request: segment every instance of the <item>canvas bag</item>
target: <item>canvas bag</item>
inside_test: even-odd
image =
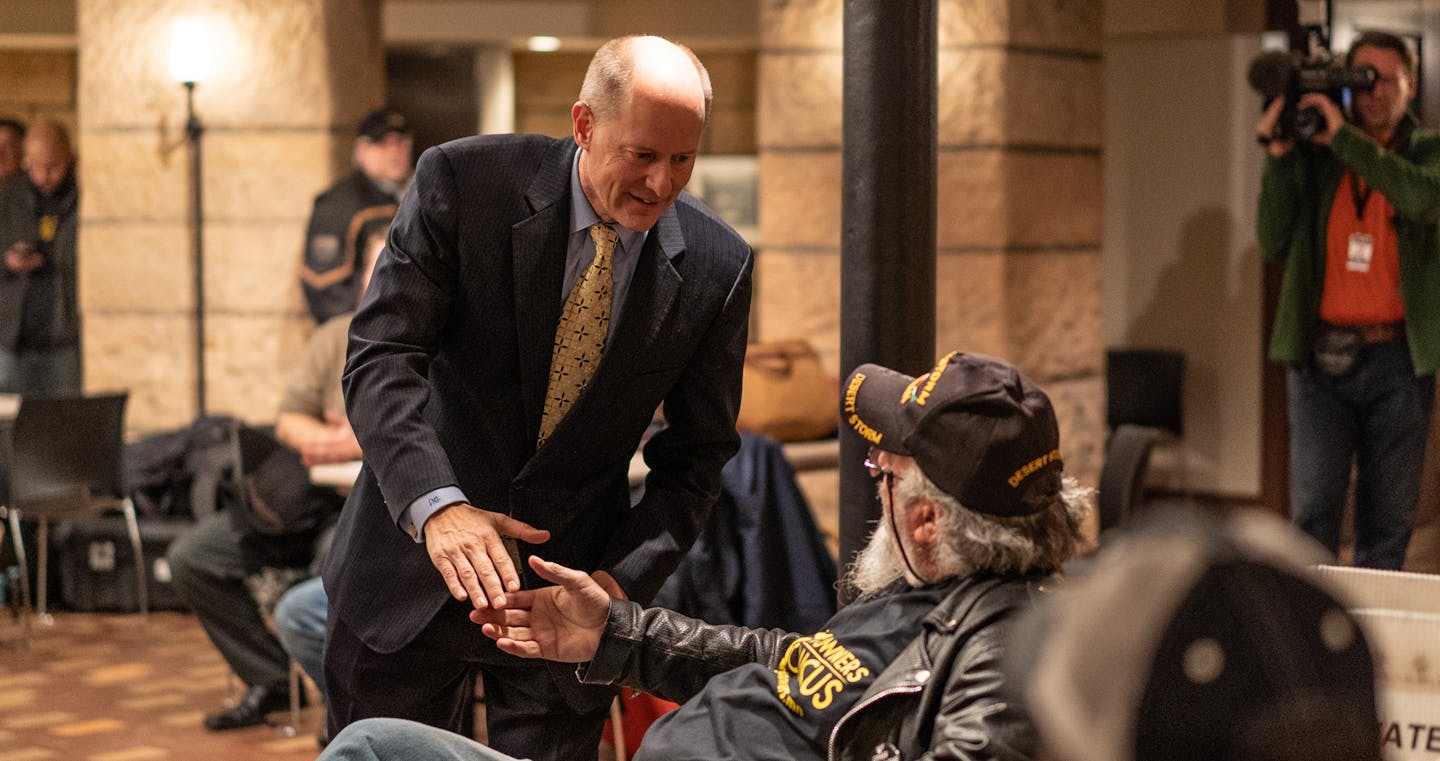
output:
[[[805,339],[755,343],[748,346],[744,364],[742,398],[736,426],[739,431],[765,434],[781,441],[800,441],[818,439],[833,435],[838,425],[838,381],[823,369],[818,351]]]

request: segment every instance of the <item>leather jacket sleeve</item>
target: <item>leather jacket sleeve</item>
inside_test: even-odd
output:
[[[634,688],[674,702],[683,702],[702,689],[711,677],[747,663],[777,664],[788,645],[802,635],[775,629],[754,629],[737,626],[709,624],[662,608],[644,608],[631,601],[613,600],[599,647],[592,661],[579,667],[577,674],[582,682],[594,684],[617,684]]]

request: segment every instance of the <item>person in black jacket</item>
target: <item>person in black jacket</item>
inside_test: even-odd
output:
[[[408,183],[412,169],[413,136],[407,120],[400,112],[390,108],[381,108],[367,115],[359,124],[353,154],[355,169],[316,197],[307,229],[301,273],[301,284],[310,312],[318,324],[354,310],[360,293],[360,275],[367,267],[364,243],[377,233],[386,230]]]
[[[928,375],[914,378],[871,364],[856,369],[846,384],[841,416],[853,431],[873,444],[866,466],[878,482],[883,518],[846,579],[861,596],[812,635],[709,624],[611,597],[589,575],[532,556],[531,569],[557,586],[517,592],[507,609],[470,614],[503,651],[519,656],[578,663],[581,681],[634,687],[685,704],[650,727],[635,759],[1028,759],[1035,756],[1036,736],[1019,703],[1008,700],[1001,666],[1013,621],[1081,542],[1080,524],[1091,504],[1091,493],[1062,476],[1058,429],[1048,397],[1002,360],[958,353],[945,356]],[[465,738],[397,719],[373,719],[350,725],[320,759],[429,761],[507,758]]]

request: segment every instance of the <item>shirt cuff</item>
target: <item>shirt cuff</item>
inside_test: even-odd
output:
[[[469,504],[469,500],[457,486],[448,486],[431,491],[412,501],[401,518],[400,526],[416,543],[424,542],[423,526],[433,514],[444,508],[457,503]]]

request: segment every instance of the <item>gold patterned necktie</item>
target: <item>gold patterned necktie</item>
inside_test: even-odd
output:
[[[603,352],[609,321],[612,286],[611,262],[617,235],[611,226],[602,222],[597,222],[590,227],[590,234],[595,246],[595,259],[572,288],[563,309],[554,340],[547,393],[537,444],[543,444],[589,382]]]

